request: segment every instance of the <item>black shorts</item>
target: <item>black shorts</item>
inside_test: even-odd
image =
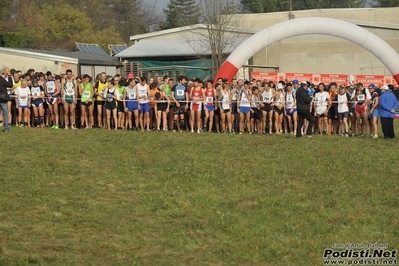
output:
[[[335,107],[336,108],[335,106],[331,106],[328,113],[328,119],[334,120],[336,119],[335,114],[336,116],[336,111]]]
[[[110,101],[112,102],[106,102],[105,104],[105,108],[112,111],[113,110],[116,108],[117,108],[117,103],[114,101]]]
[[[122,101],[118,101],[117,104],[117,109],[118,107],[117,111],[120,112],[124,112],[125,110],[124,111],[124,106]]]
[[[227,110],[222,109],[223,113],[228,113],[232,110],[228,109],[225,109]]]
[[[274,112],[275,112],[280,115],[284,113],[284,108],[278,109],[280,108],[275,107],[273,108]]]
[[[175,115],[184,114],[186,113],[186,108],[185,110],[186,103],[180,103],[180,107],[175,106],[174,111],[174,113]]]
[[[270,105],[272,104],[264,103],[264,106],[262,107],[262,111],[267,111],[265,112],[273,111],[273,107]]]
[[[253,119],[260,120],[261,118],[261,113],[259,109],[257,108],[250,108],[254,111],[252,113],[251,111],[250,118]]]
[[[157,111],[166,111],[167,107],[167,102],[160,102],[156,103],[157,105]]]
[[[324,113],[320,114],[316,113],[317,115],[317,117],[323,118],[329,116]]]
[[[81,102],[81,106],[82,105],[86,107],[90,107],[92,104],[92,102],[87,102],[89,103],[83,102]]]
[[[104,106],[105,105],[105,101],[102,101],[96,100],[96,105],[98,106],[99,105],[103,105]]]
[[[214,115],[219,116],[220,116],[220,108],[214,110]]]

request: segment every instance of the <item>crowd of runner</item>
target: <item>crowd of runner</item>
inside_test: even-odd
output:
[[[230,81],[220,77],[214,85],[211,80],[204,82],[197,78],[189,79],[183,75],[174,80],[168,76],[152,78],[115,75],[110,76],[103,72],[93,78],[88,75],[76,78],[70,69],[64,75],[54,75],[50,72],[36,72],[32,69],[26,73],[6,68],[2,76],[15,85],[7,91],[12,99],[8,102],[9,124],[21,127],[80,129],[102,128],[118,130],[163,131],[177,131],[263,134],[295,134],[297,122],[295,93],[299,86],[303,86],[313,98],[310,112],[317,118],[313,133],[329,135],[378,137],[378,112],[379,88],[372,84],[366,87],[360,83],[347,86],[334,83],[313,85],[308,82],[299,82],[295,79],[291,82],[281,81],[277,83],[257,80],[247,81],[234,79]],[[301,132],[306,132],[306,122]]]

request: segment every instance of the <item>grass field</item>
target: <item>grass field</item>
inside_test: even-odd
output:
[[[390,249],[399,248],[399,174],[398,157],[399,139],[393,140],[317,136],[313,139],[297,139],[291,135],[235,135],[201,133],[144,132],[93,130],[64,130],[13,128],[9,135],[0,133],[1,148],[0,153],[0,265],[322,265],[323,250],[335,243],[388,243]],[[399,120],[395,130],[399,135]]]

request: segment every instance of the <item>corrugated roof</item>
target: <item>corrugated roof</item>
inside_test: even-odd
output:
[[[67,57],[74,58],[78,59],[78,63],[80,64],[87,65],[99,65],[116,66],[120,66],[124,65],[120,62],[119,58],[117,58],[107,55],[96,54],[78,51],[74,52],[63,52],[57,51],[37,50],[30,50],[35,52],[44,54],[62,56]]]
[[[157,37],[159,36],[171,34],[179,32],[196,30],[201,29],[206,30],[208,25],[204,24],[193,24],[195,25],[183,26],[185,27],[180,27],[164,30],[147,33],[138,35],[130,36],[130,41],[134,41],[141,40],[147,38]],[[226,32],[231,32],[245,34],[253,34],[257,32],[259,30],[245,29],[247,28],[230,27],[226,27],[222,30]],[[214,29],[218,29],[215,25]]]
[[[0,47],[0,52],[8,54],[27,57],[32,58],[48,60],[59,61],[78,64],[89,65],[94,65],[117,66],[123,66],[119,59],[108,55],[102,55],[83,52],[63,52],[59,51],[37,50],[27,50],[21,49]]]
[[[125,58],[146,57],[176,57],[193,56],[197,56],[212,55],[208,45],[206,45],[206,40],[197,40],[192,43],[186,40],[180,39],[143,39],[121,52],[115,55],[115,57]],[[230,42],[228,47],[226,47],[224,53],[229,54],[246,38],[242,37],[242,38]]]
[[[27,58],[42,59],[47,60],[60,61],[69,63],[73,63],[77,64],[79,60],[75,57],[71,57],[67,55],[53,54],[47,54],[40,52],[42,51],[34,50],[25,50],[21,49],[13,48],[0,47],[0,52],[6,54],[20,56],[29,57]]]

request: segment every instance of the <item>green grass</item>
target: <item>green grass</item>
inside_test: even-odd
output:
[[[94,130],[64,130],[13,128],[10,134],[1,134],[0,165],[0,265],[321,265],[323,250],[335,243],[389,243],[389,249],[399,248],[399,181],[398,152],[399,140],[352,138],[317,136],[313,139],[296,139],[291,135],[251,135],[201,134],[162,132],[142,132]],[[395,131],[399,133],[398,120]]]

